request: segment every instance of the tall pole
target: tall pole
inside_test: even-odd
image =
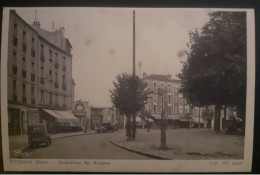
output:
[[[135,11],[133,11],[133,76],[135,76]]]

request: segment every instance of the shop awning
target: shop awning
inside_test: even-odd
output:
[[[43,111],[47,112],[47,113],[56,118],[58,122],[79,122],[79,119],[76,117],[71,113],[67,111],[53,110],[47,109],[43,109]]]

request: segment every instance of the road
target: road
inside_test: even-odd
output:
[[[39,159],[37,158],[52,159],[151,159],[151,158],[125,150],[114,145],[109,142],[111,138],[116,134],[119,134],[116,132],[114,133],[105,133],[86,135],[76,136],[64,138],[53,140],[52,144],[48,147],[39,147],[28,150],[30,154],[29,158],[34,158]]]

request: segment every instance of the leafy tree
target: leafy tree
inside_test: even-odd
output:
[[[242,12],[214,12],[209,13],[210,19],[202,28],[201,31],[196,30],[189,33],[190,37],[190,41],[188,44],[190,50],[186,52],[187,56],[187,61],[183,63],[183,67],[182,71],[179,75],[179,77],[182,81],[181,91],[191,104],[210,105],[215,105],[215,122],[217,125],[217,131],[220,131],[220,111],[223,106],[236,105],[238,110],[238,116],[245,121],[246,82],[246,13]]]
[[[149,93],[150,93],[149,89],[145,88],[147,87],[147,83],[144,82],[136,76],[135,77],[126,73],[122,73],[124,74],[116,76],[116,81],[113,81],[114,87],[110,92],[111,93],[110,97],[113,104],[122,114],[126,115],[127,119],[126,130],[127,140],[130,140],[135,139],[136,127],[136,121],[135,117],[138,111],[140,111],[143,109],[148,97]],[[131,123],[131,118],[133,119],[132,121]]]

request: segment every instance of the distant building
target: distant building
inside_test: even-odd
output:
[[[40,28],[40,21],[34,21],[32,25],[25,22],[14,10],[10,10],[10,14],[8,38],[8,103],[9,135],[26,134],[27,132],[27,126],[34,123],[45,122],[47,123],[48,128],[69,126],[73,125],[77,122],[71,112],[66,111],[71,110],[74,86],[74,83],[72,79],[72,58],[71,51],[72,47],[69,41],[65,36],[65,29],[61,28],[53,32],[50,32]],[[61,118],[66,116],[66,120]]]
[[[101,124],[106,123],[116,124],[115,111],[116,110],[112,107],[91,107],[91,129],[95,129],[96,126],[100,126]]]
[[[155,125],[160,125],[162,105],[165,111],[168,123],[168,126],[173,128],[184,127],[194,127],[197,120],[192,118],[200,117],[195,113],[198,107],[193,107],[187,104],[187,101],[179,91],[181,84],[181,80],[172,79],[170,75],[160,75],[154,74],[148,75],[144,73],[143,76],[143,80],[147,83],[150,90],[154,92],[149,97],[146,105],[145,106],[145,110],[149,112],[154,117]],[[163,98],[163,103],[162,101],[162,97],[157,94],[158,89],[164,89]],[[205,123],[204,122],[201,117],[201,123]]]

